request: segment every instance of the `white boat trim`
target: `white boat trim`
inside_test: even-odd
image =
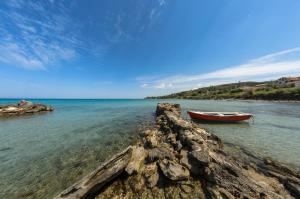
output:
[[[226,116],[224,117],[229,116],[241,116],[248,115],[252,115],[252,114],[237,112],[206,112],[192,111],[188,111],[190,112],[198,114],[208,115],[221,116],[223,117]]]

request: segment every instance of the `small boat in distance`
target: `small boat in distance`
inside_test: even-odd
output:
[[[192,119],[196,119],[208,121],[217,122],[235,122],[242,121],[250,119],[250,118],[254,116],[251,114],[236,112],[203,112],[191,111],[187,111],[187,112]]]

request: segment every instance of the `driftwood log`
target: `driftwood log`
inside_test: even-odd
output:
[[[216,199],[251,198],[269,199],[273,198],[278,199],[300,198],[300,175],[296,172],[278,163],[268,159],[261,161],[253,161],[251,156],[238,159],[224,151],[222,142],[218,137],[200,128],[196,125],[183,119],[180,114],[180,106],[176,104],[165,104],[158,104],[156,112],[156,128],[147,130],[141,133],[140,139],[136,145],[127,149],[114,157],[81,181],[59,195],[56,199],[73,198],[77,199],[92,198],[102,199],[111,198],[198,198]]]
[[[73,185],[64,191],[55,198],[58,199],[74,199],[89,198],[97,193],[106,183],[110,181],[124,171],[125,168],[128,164],[131,157],[132,147],[128,147],[128,148],[113,157],[90,174],[77,183]]]

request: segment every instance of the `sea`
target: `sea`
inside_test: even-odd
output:
[[[182,117],[189,119],[186,110],[207,111],[227,111],[252,113],[254,117],[251,121],[230,124],[206,123],[199,122],[197,124],[220,137],[225,143],[245,149],[261,157],[269,157],[295,168],[300,168],[300,103],[251,101],[195,100],[170,100],[138,99],[30,99],[34,102],[48,104],[56,109],[52,112],[25,116],[0,119],[0,198],[12,199],[21,198],[52,198],[60,192],[96,168],[102,163],[116,153],[121,151],[136,141],[140,132],[147,128],[152,127],[155,123],[155,111],[157,103],[165,102],[178,103],[182,106]],[[20,99],[0,99],[0,104],[16,103]]]

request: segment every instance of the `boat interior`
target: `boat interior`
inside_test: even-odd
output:
[[[202,112],[190,111],[192,112],[198,114],[196,113],[201,114],[207,115],[218,116],[231,116],[244,115],[248,115],[248,114],[236,112]]]

